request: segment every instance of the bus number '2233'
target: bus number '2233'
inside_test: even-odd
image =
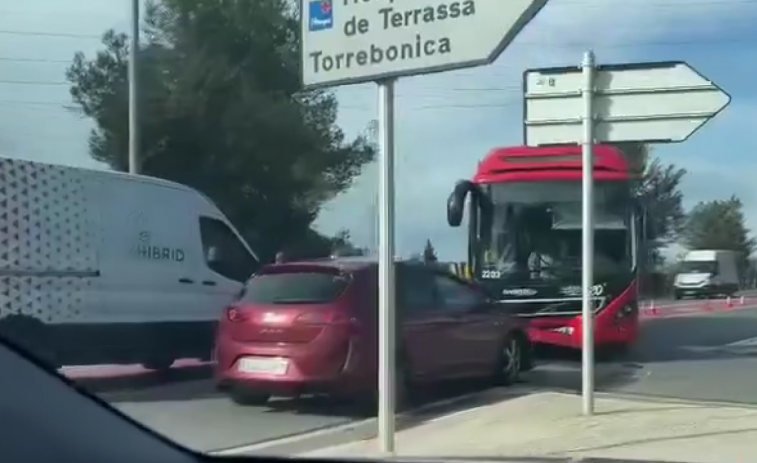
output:
[[[502,275],[500,271],[494,270],[482,270],[482,278],[485,279],[497,279],[501,278]]]

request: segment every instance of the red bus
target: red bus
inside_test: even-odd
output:
[[[557,147],[516,147],[495,149],[481,162],[472,181],[458,181],[448,200],[447,211],[449,226],[458,227],[462,222],[467,198],[469,235],[468,260],[460,269],[467,276],[475,279],[517,314],[530,319],[529,333],[533,343],[577,349],[581,349],[582,327],[581,269],[582,169],[580,146]],[[621,150],[609,145],[598,145],[594,149],[595,241],[595,272],[592,292],[595,310],[595,345],[599,355],[621,352],[634,343],[639,333],[638,282],[641,239],[644,222],[643,215],[633,196],[634,187],[640,177],[636,167]]]

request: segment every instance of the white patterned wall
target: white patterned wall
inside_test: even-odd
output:
[[[86,278],[85,273],[97,271],[96,215],[99,211],[88,210],[86,177],[92,173],[85,170],[18,160],[0,158],[0,317],[15,314],[31,315],[50,322],[76,318],[85,303],[86,289],[91,283],[91,278]],[[65,276],[72,271],[80,276]]]

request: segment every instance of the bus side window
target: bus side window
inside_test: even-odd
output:
[[[230,228],[222,221],[207,217],[200,217],[200,231],[202,240],[205,263],[211,270],[229,279],[239,282],[245,282],[252,274],[256,270],[257,262]]]

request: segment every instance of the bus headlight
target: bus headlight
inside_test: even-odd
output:
[[[617,312],[615,318],[618,320],[626,318],[633,315],[636,311],[636,309],[631,305],[625,305],[622,309]]]
[[[553,331],[561,334],[571,336],[574,332],[574,328],[569,326],[565,326],[567,327],[561,327],[553,329],[551,330]]]

